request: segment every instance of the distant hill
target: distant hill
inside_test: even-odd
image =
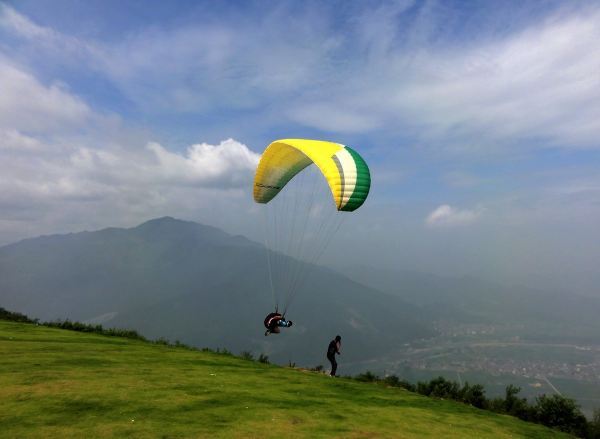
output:
[[[447,277],[402,270],[393,271],[362,265],[340,269],[341,273],[356,281],[392,295],[421,308],[431,321],[446,321],[457,324],[512,324],[516,333],[533,338],[552,338],[554,342],[560,340],[593,343],[600,343],[600,299],[576,294],[562,290],[551,290],[547,291],[521,286],[506,286],[468,276],[457,278]]]
[[[317,373],[272,366],[229,356],[152,344],[134,340],[61,330],[35,325],[0,321],[0,397],[2,404],[0,427],[3,437],[183,437],[206,438],[255,437],[265,438],[374,437],[430,438],[453,437],[537,438],[570,437],[565,434],[535,424],[477,409],[462,403],[426,397],[397,388],[389,388],[342,378],[336,379]]]
[[[324,349],[331,338],[339,332],[347,342],[344,354],[347,360],[360,360],[379,354],[408,341],[433,335],[418,307],[409,304],[397,297],[366,287],[331,270],[313,267],[309,280],[299,293],[289,316],[296,324],[280,336],[263,337],[262,319],[272,308],[264,247],[241,236],[233,236],[213,227],[166,217],[149,221],[131,229],[110,228],[98,231],[39,237],[0,247],[0,306],[46,320],[67,318],[101,323],[106,326],[132,327],[151,337],[165,337],[198,346],[223,347],[236,351],[247,350],[266,353],[279,362],[295,361],[302,365],[323,363]]]

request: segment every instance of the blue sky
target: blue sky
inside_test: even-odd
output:
[[[349,249],[350,235],[369,259],[381,258],[385,265],[454,275],[475,274],[506,281],[574,285],[585,291],[598,280],[600,203],[600,5],[596,2],[450,2],[360,2],[36,1],[20,0],[0,3],[0,244],[45,233],[132,225],[155,216],[168,215],[214,224],[230,231],[257,237],[255,208],[249,196],[253,169],[262,149],[272,140],[283,137],[323,138],[354,146],[367,159],[374,175],[371,198],[333,242],[329,256],[356,254],[340,263],[361,263],[361,257]]]

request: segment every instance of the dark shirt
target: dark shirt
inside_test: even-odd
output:
[[[339,352],[338,343],[334,340],[332,340],[329,344],[327,352],[327,356],[334,356],[337,352],[337,354],[341,353]]]

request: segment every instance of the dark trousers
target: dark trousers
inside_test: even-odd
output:
[[[327,357],[331,364],[331,371],[330,375],[333,376],[337,375],[336,374],[337,366],[337,362],[335,357],[335,353],[334,355],[327,355]]]

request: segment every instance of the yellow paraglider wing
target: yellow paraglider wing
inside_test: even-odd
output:
[[[318,167],[324,176],[331,190],[337,209],[341,211],[354,211],[362,205],[367,197],[370,187],[370,173],[367,165],[360,155],[350,148],[344,145],[326,141],[299,139],[282,139],[272,143],[267,147],[262,156],[256,171],[254,183],[254,200],[259,203],[267,203],[273,199],[293,177],[312,163]]]

